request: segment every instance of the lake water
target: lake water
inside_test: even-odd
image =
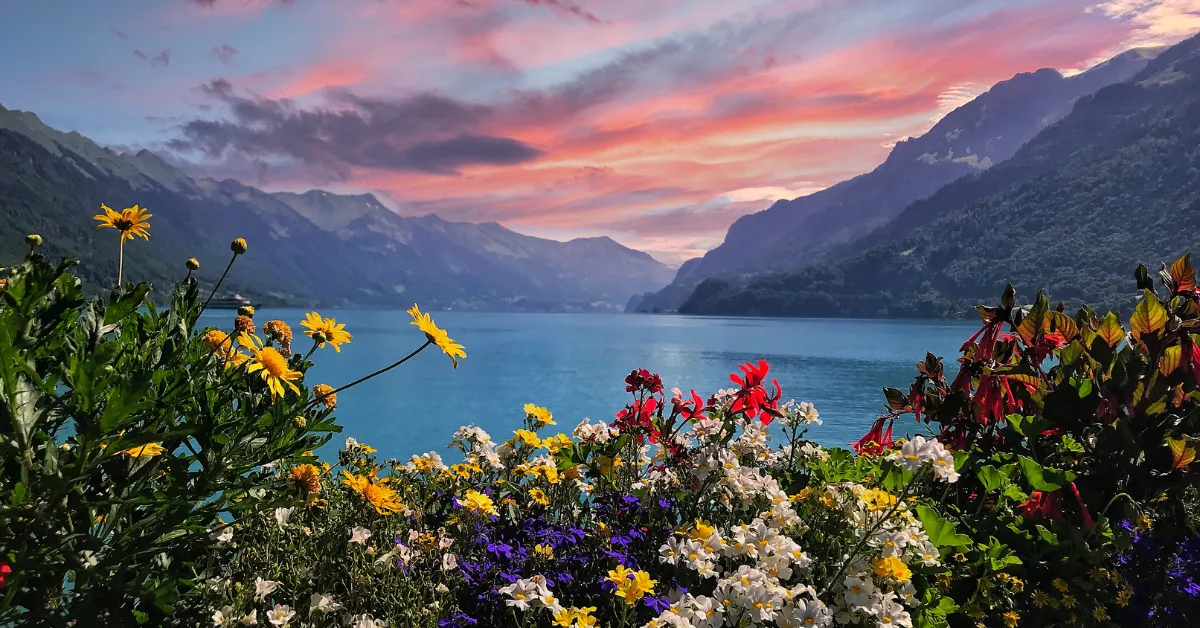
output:
[[[813,439],[826,445],[844,445],[858,439],[884,408],[883,385],[907,389],[916,373],[914,366],[928,351],[947,359],[951,369],[959,346],[979,325],[975,322],[871,320],[722,318],[646,315],[516,314],[433,311],[434,320],[466,348],[467,357],[455,371],[447,357],[433,346],[402,366],[339,395],[337,416],[345,434],[376,447],[381,456],[402,458],[432,450],[452,458],[444,447],[459,426],[474,423],[501,441],[522,423],[525,402],[549,407],[561,431],[569,432],[583,416],[610,421],[629,399],[623,380],[632,369],[645,368],[660,374],[666,388],[694,389],[706,399],[715,389],[731,387],[727,376],[745,361],[767,360],[787,399],[813,402],[825,423],[809,432]],[[397,360],[425,340],[405,312],[329,310],[320,312],[345,324],[354,339],[337,354],[328,347],[316,353],[307,381],[338,386]],[[304,311],[260,309],[254,319],[260,324],[276,317],[293,325],[297,348],[308,346],[298,324]],[[201,324],[231,328],[232,311],[206,313]],[[335,436],[326,455],[344,439]]]

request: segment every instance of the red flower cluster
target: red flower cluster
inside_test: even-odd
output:
[[[682,394],[678,389],[673,389],[676,394],[672,397],[673,413],[677,414],[686,420],[691,420],[695,418],[703,418],[703,413],[706,409],[706,405],[702,398],[696,393],[694,389],[690,391],[691,399],[684,401]]]
[[[6,562],[0,560],[0,589],[8,584],[7,579],[12,572],[13,571],[10,565]]]
[[[646,369],[633,370],[625,379],[627,392],[635,392],[644,391],[651,394],[657,394],[663,392],[663,385],[659,374],[651,373]]]
[[[890,449],[894,443],[892,426],[894,419],[889,422],[888,417],[881,417],[874,422],[870,430],[859,441],[850,444],[856,453],[877,456]],[[886,433],[883,428],[886,421],[887,425]]]
[[[658,400],[652,397],[644,399],[635,398],[630,405],[615,415],[616,421],[612,424],[622,433],[638,433],[638,442],[641,442],[641,432],[649,433],[651,441],[656,443],[661,434],[654,423],[655,412],[658,408]]]
[[[731,413],[743,412],[749,418],[758,417],[764,425],[769,424],[773,418],[782,415],[778,410],[778,401],[782,394],[778,380],[772,379],[771,382],[775,390],[773,395],[768,394],[764,384],[769,367],[766,361],[760,360],[757,365],[748,362],[739,367],[744,375],[740,378],[736,373],[730,375],[730,380],[741,387],[729,409]]]
[[[1061,491],[1069,488],[1075,498],[1080,510],[1083,524],[1086,529],[1094,528],[1094,522],[1074,482],[1071,482],[1068,486],[1057,491],[1050,492],[1034,491],[1028,500],[1018,507],[1020,514],[1027,519],[1033,520],[1045,518],[1061,523],[1063,519],[1063,513]]]

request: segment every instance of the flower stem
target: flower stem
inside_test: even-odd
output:
[[[123,258],[124,234],[121,234],[121,237],[119,241],[119,258],[118,267],[117,288],[120,288],[122,284],[123,270]]]
[[[426,342],[416,349],[399,360],[389,365],[349,383],[342,386],[322,396],[321,398],[336,394],[366,381],[384,373],[399,366],[415,356],[427,347],[434,343],[430,340],[426,340]],[[313,399],[305,409],[317,403],[321,399]]]
[[[226,277],[237,256],[236,252],[231,258],[218,281],[214,286],[209,296],[206,300],[197,316],[197,319],[205,311]]]

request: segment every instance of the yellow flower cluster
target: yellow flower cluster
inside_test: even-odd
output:
[[[553,415],[547,408],[538,406],[531,403],[526,403],[523,408],[525,413],[528,418],[534,421],[534,425],[539,428],[548,425],[557,425],[553,420]]]
[[[485,494],[474,490],[467,490],[463,498],[459,500],[460,505],[466,510],[474,514],[499,515],[491,498]]]
[[[410,324],[415,325],[426,335],[428,341],[439,347],[452,361],[454,368],[458,367],[458,358],[465,358],[466,356],[463,346],[450,339],[447,332],[436,325],[428,313],[422,313],[415,303],[407,312],[414,319]]]
[[[388,480],[386,478],[373,481],[368,477],[351,473],[343,470],[343,483],[361,496],[373,507],[378,514],[389,515],[406,510],[396,491],[387,485]]]
[[[617,568],[608,572],[608,580],[616,586],[615,595],[619,598],[623,598],[627,605],[633,605],[644,596],[653,592],[656,581],[649,577],[649,573],[640,570],[636,571],[631,570],[619,564]]]

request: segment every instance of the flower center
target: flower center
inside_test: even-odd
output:
[[[280,378],[289,371],[287,360],[275,349],[271,347],[265,347],[261,353],[261,360],[263,367],[267,370],[271,377]]]
[[[116,219],[113,224],[116,228],[121,231],[127,231],[131,230],[133,226],[133,222],[131,220],[123,219]]]

